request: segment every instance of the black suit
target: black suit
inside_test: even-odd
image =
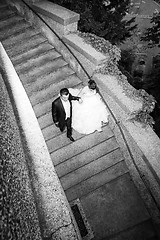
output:
[[[61,98],[59,97],[52,102],[52,116],[53,120],[57,127],[59,127],[62,132],[65,128],[66,125],[67,127],[67,137],[70,137],[72,134],[71,122],[72,116],[72,100],[78,100],[81,98],[73,96],[70,93],[69,95],[69,99],[68,99],[70,103],[70,118],[67,118],[66,120],[66,115],[65,110],[63,106]]]

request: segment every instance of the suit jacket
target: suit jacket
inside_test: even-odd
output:
[[[59,96],[58,98],[53,101],[52,104],[52,116],[54,123],[59,123],[59,127],[62,129],[64,128],[65,124],[66,115],[65,110],[64,108],[61,100]],[[70,103],[70,116],[72,119],[72,100],[79,100],[79,97],[71,96],[73,95],[69,94],[69,99],[68,99]]]

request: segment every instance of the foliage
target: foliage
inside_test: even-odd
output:
[[[158,68],[153,68],[151,72],[147,77],[147,79],[145,87],[147,89],[160,88],[160,80],[159,82],[160,76],[160,66],[156,67]]]
[[[143,105],[141,110],[133,112],[130,119],[132,121],[137,121],[141,123],[143,127],[146,127],[148,125],[153,128],[153,126],[155,123],[152,116],[150,116],[150,114],[153,110],[156,102],[154,97],[153,96],[148,94],[145,90],[141,89],[137,91],[139,95],[143,100]]]
[[[85,42],[89,44],[99,52],[100,52],[107,56],[109,55],[111,61],[115,64],[120,60],[121,56],[121,50],[117,47],[116,46],[111,44],[109,41],[104,39],[104,38],[96,36],[95,34],[89,33],[83,33],[79,31],[78,34],[79,36],[83,38]]]
[[[141,38],[141,41],[144,41],[149,42],[148,46],[151,47],[160,46],[160,14],[159,12],[154,14],[151,20],[152,26],[150,28],[146,29],[146,30]]]
[[[96,36],[95,34],[90,33],[86,33],[78,32],[78,35],[82,37],[83,38],[85,42],[89,44],[99,52],[100,52],[108,57],[109,55],[109,61],[105,62],[105,65],[102,66],[98,69],[95,71],[104,74],[106,74],[115,75],[117,71],[117,75],[120,72],[117,66],[119,59],[120,61],[121,55],[121,50],[117,47],[116,46],[111,44],[109,41],[104,39],[104,38]]]
[[[133,49],[129,48],[131,49],[125,49],[121,50],[121,59],[120,59],[118,64],[120,65],[118,66],[124,69],[131,74],[132,70],[132,64],[134,63],[136,56]]]
[[[135,18],[128,20],[124,20],[124,18],[129,9],[130,0],[114,0],[110,1],[106,0],[49,0],[67,8],[80,14],[80,19],[78,25],[79,31],[84,32],[88,32],[104,38],[109,41],[113,44],[118,44],[123,42],[132,35],[132,31],[137,27],[134,24]]]
[[[153,130],[153,125],[155,124],[155,120],[154,122],[152,115],[151,117],[148,112],[144,112],[143,110],[139,110],[139,111],[133,113],[132,115],[134,115],[129,119],[132,121],[136,121],[142,124],[143,127],[146,127],[148,124]]]

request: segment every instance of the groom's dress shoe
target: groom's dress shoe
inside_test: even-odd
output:
[[[73,137],[71,136],[67,137],[73,142],[75,141]]]

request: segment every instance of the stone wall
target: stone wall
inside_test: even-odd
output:
[[[41,240],[41,232],[39,227],[39,223],[38,219],[36,206],[33,195],[31,183],[29,178],[29,174],[27,164],[28,159],[24,152],[19,131],[10,98],[5,85],[4,74],[0,75],[0,113],[1,111],[0,118],[1,127],[0,134],[0,142],[1,164],[0,172],[1,190],[1,202],[2,206],[1,211],[1,225],[1,240],[5,240],[9,239],[18,240],[24,239],[25,240]],[[1,67],[1,61],[0,64]]]

